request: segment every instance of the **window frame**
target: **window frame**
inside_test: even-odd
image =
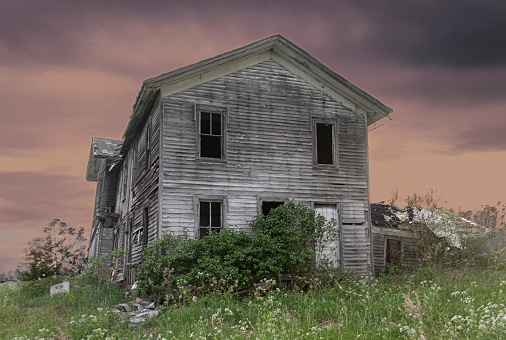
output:
[[[201,203],[213,203],[220,202],[220,221],[219,232],[221,232],[226,224],[226,215],[225,213],[226,199],[219,197],[200,197],[196,199],[196,228],[195,234],[198,239],[202,239],[201,234],[201,229],[205,227],[200,225],[201,221]],[[208,235],[212,229],[217,229],[211,226],[212,211],[210,205],[209,214],[210,214],[209,218]]]
[[[386,236],[385,238],[384,249],[384,260],[385,266],[392,266],[399,265],[402,263],[402,259],[404,251],[404,243],[401,238],[397,237]],[[397,263],[387,262],[387,258],[389,258],[388,253],[388,241],[391,240],[396,241],[400,243],[400,251],[398,255],[396,257],[397,259]]]
[[[261,215],[266,216],[268,215],[263,215],[263,202],[282,202],[282,204],[286,204],[289,200],[285,198],[275,197],[259,197],[258,200],[258,214]]]
[[[313,167],[323,169],[332,169],[339,168],[338,145],[338,119],[334,118],[325,118],[313,117],[311,122],[312,136],[313,165]],[[331,164],[323,164],[318,163],[318,149],[317,140],[318,136],[317,134],[318,124],[332,125],[332,152],[331,150],[333,160]]]
[[[228,115],[228,108],[223,106],[209,105],[199,104],[195,104],[194,109],[195,130],[196,134],[196,146],[195,144],[196,159],[199,160],[215,162],[225,162],[227,158],[227,137]],[[221,122],[221,133],[220,148],[221,156],[220,158],[214,157],[201,156],[201,135],[203,135],[201,132],[201,115],[203,112],[213,114],[220,114]],[[211,134],[203,134],[205,135],[214,136],[218,136],[212,134],[212,127],[211,129]]]

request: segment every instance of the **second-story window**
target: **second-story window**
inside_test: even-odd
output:
[[[200,114],[200,156],[203,157],[218,158],[222,158],[222,114],[217,112],[210,112],[202,111]]]
[[[325,167],[338,167],[337,156],[337,121],[323,121],[315,121],[313,127],[313,141],[314,161],[314,165]]]
[[[226,151],[226,109],[217,109],[197,106],[197,158],[220,159],[224,159]]]

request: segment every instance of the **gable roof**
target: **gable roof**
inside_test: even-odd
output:
[[[111,160],[115,160],[119,158],[122,145],[124,141],[100,138],[96,137],[92,137],[92,141],[91,145],[89,158],[86,176],[86,181],[97,181],[99,169],[102,161]]]
[[[334,96],[338,100],[355,111],[365,114],[369,125],[388,115],[393,110],[375,98],[351,83],[321,63],[299,47],[280,35],[275,35],[231,51],[167,73],[148,79],[144,81],[133,108],[133,112],[128,123],[123,136],[124,140],[123,148],[121,154],[126,153],[137,131],[149,114],[161,92],[168,94],[211,80],[221,75],[235,71],[234,67],[224,67],[235,63],[238,69],[269,59],[275,60],[310,81],[317,88]]]

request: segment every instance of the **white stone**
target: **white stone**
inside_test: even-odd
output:
[[[67,281],[62,282],[62,283],[54,285],[50,287],[50,295],[53,296],[54,294],[61,293],[65,293],[69,292],[70,288],[69,282]]]

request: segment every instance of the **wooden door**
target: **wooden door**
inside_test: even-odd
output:
[[[321,246],[321,250],[317,252],[317,261],[320,261],[320,259],[327,259],[336,267],[340,265],[340,239],[338,230],[339,224],[337,205],[333,204],[315,204],[314,209],[317,213],[323,216],[328,221],[335,220],[336,224],[335,227],[336,229],[332,238],[327,242]]]

